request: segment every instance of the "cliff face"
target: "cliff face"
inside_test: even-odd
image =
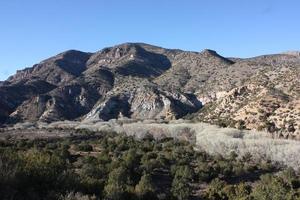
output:
[[[299,133],[299,98],[300,56],[294,52],[262,56],[247,59],[233,58],[225,58],[210,50],[205,50],[201,52],[192,52],[162,48],[146,44],[136,43],[128,43],[106,48],[94,53],[87,53],[73,50],[61,53],[29,68],[19,71],[15,75],[0,83],[0,123],[13,123],[23,121],[91,120],[107,120],[115,118],[154,119],[173,119],[187,116],[192,119],[249,129],[262,129],[284,137],[296,137]]]

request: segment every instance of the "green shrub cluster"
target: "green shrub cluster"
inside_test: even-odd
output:
[[[217,178],[215,179],[209,184],[207,192],[205,194],[205,199],[224,200],[286,200],[300,200],[300,191],[299,189],[300,185],[300,181],[297,177],[293,169],[288,169],[276,175],[266,174],[261,176],[259,181],[258,181],[252,186],[249,184],[242,182],[238,184],[231,185]]]
[[[140,140],[120,134],[109,133],[101,134],[90,134],[84,133],[84,137],[75,137],[53,140],[30,140],[4,141],[0,142],[0,199],[6,200],[11,199],[21,200],[30,199],[34,200],[43,199],[105,199],[109,200],[136,199],[172,199],[176,200],[193,199],[222,199],[243,200],[252,199],[256,200],[279,199],[298,199],[300,183],[299,178],[294,170],[290,169],[281,172],[269,162],[256,163],[252,158],[250,153],[240,158],[233,151],[227,159],[220,155],[212,156],[204,152],[195,151],[193,145],[185,141],[181,141],[171,138],[156,140],[150,137]]]

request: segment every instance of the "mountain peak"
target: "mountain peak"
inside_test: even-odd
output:
[[[219,56],[219,54],[214,50],[209,49],[205,49],[201,51],[201,54],[210,55],[215,56]]]
[[[201,51],[200,54],[204,56],[206,58],[211,59],[209,58],[216,59],[217,59],[221,61],[229,64],[233,64],[234,62],[231,60],[220,55],[214,50],[209,49],[205,49]]]
[[[285,52],[281,53],[287,55],[300,56],[300,51],[287,51]]]
[[[68,50],[58,54],[54,56],[42,61],[41,63],[44,63],[50,61],[59,60],[63,59],[72,60],[76,58],[81,58],[82,60],[82,58],[86,59],[90,56],[91,56],[92,53],[83,52],[83,51],[76,50],[70,49],[72,50]]]

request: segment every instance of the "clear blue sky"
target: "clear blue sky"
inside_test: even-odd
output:
[[[0,0],[0,80],[4,80],[18,69],[28,67],[60,52],[70,49],[94,52],[104,47],[126,42],[144,42],[170,48],[178,48],[186,50],[200,51],[205,48],[213,49],[225,56],[249,57],[262,54],[274,53],[289,50],[300,50],[300,0],[295,0]]]

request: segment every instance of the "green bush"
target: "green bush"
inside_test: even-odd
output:
[[[290,168],[282,171],[280,165],[274,166],[270,161],[256,162],[249,153],[241,157],[233,152],[227,157],[219,155],[209,155],[203,151],[195,151],[190,143],[170,138],[159,140],[148,138],[141,140],[136,140],[132,137],[127,137],[121,134],[108,133],[96,134],[85,133],[84,138],[73,136],[67,139],[43,140],[0,141],[0,199],[7,200],[43,199],[47,200],[66,199],[155,199],[165,200],[174,199],[191,199],[193,195],[198,194],[197,198],[206,199],[248,200],[281,199],[299,199],[299,191],[300,183],[299,174]],[[266,173],[270,175],[263,175],[259,181],[257,176]],[[82,153],[82,151],[88,152],[93,151],[93,153]]]
[[[93,147],[89,144],[83,143],[81,144],[80,144],[76,146],[76,150],[85,152],[89,152],[93,151]]]
[[[283,200],[281,199],[289,200],[293,200],[300,197],[299,189],[298,192],[292,187],[291,182],[289,182],[278,176],[273,176],[269,174],[262,176],[260,181],[253,189],[252,195],[254,199],[259,200],[270,200],[268,199],[277,200]]]
[[[139,199],[148,200],[154,200],[156,199],[155,192],[155,188],[152,181],[151,176],[148,174],[144,174],[141,178],[139,182],[135,187],[135,192],[137,196]]]

